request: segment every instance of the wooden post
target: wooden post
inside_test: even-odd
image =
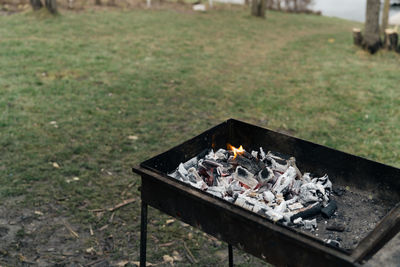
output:
[[[251,13],[254,17],[255,16],[259,17],[264,18],[265,16],[266,0],[252,0]]]
[[[354,45],[359,46],[361,46],[363,41],[363,36],[362,38],[361,30],[358,28],[353,28],[353,39]]]
[[[46,8],[51,12],[49,13],[56,14],[57,14],[57,0],[45,0],[45,4]]]
[[[392,29],[386,29],[384,33],[384,45],[383,43],[384,48],[388,49],[389,50],[397,50],[398,40],[398,35],[396,31]]]
[[[42,2],[40,1],[42,0],[30,0],[31,5],[34,11],[35,9],[35,11],[41,9],[43,6]]]

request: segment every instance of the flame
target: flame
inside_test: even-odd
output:
[[[228,149],[232,151],[233,151],[234,155],[234,159],[236,158],[238,154],[239,154],[239,155],[244,153],[245,151],[242,146],[241,144],[239,148],[237,148],[229,144],[227,144]]]

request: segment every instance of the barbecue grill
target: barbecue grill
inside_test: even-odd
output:
[[[354,266],[365,262],[394,236],[400,231],[400,169],[389,166],[313,143],[233,119],[230,119],[183,143],[134,167],[133,171],[142,177],[141,193],[141,233],[140,260],[141,266],[145,266],[146,256],[147,210],[148,205],[160,210],[229,244],[229,265],[233,266],[232,245],[268,262],[280,266]],[[225,148],[227,143],[235,145],[242,145],[250,150],[261,146],[295,157],[299,169],[305,169],[318,174],[328,173],[335,188],[346,188],[345,198],[338,197],[338,211],[342,216],[347,229],[340,236],[353,245],[341,248],[327,244],[323,239],[323,231],[328,231],[321,224],[319,236],[269,220],[264,217],[206,193],[168,176],[180,162],[184,162],[195,156],[205,149],[210,148],[216,149]]]

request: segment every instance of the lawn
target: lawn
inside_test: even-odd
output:
[[[247,8],[221,8],[203,14],[182,10],[126,10],[66,12],[55,18],[36,16],[30,12],[0,17],[0,239],[0,265],[13,266],[28,263],[47,265],[74,263],[82,265],[98,261],[98,266],[138,260],[140,207],[139,178],[130,171],[134,165],[183,141],[224,120],[232,117],[384,163],[400,167],[400,54],[382,51],[372,56],[352,46],[351,29],[359,23],[318,16],[268,12],[266,20],[250,17]],[[183,259],[178,264],[187,265],[191,263],[186,247],[190,250],[199,265],[227,264],[227,245],[178,222],[166,221],[172,219],[150,208],[148,259],[150,263],[161,263],[164,255],[178,255]],[[261,262],[235,249],[235,260],[242,266],[252,266]],[[137,201],[113,212],[106,209],[132,197]]]

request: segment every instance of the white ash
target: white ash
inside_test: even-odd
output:
[[[330,194],[332,190],[332,184],[327,175],[318,176],[305,172],[303,175],[296,165],[296,158],[281,154],[264,150],[261,146],[258,151],[245,152],[239,153],[235,159],[233,151],[222,149],[205,151],[178,166],[175,171],[168,175],[173,178],[180,180],[208,193],[268,218],[273,221],[280,221],[286,224],[300,226],[308,230],[314,230],[317,226],[316,219],[309,220],[298,216],[304,216],[304,211],[319,204],[325,207],[330,201]]]
[[[315,230],[317,227],[317,222],[315,218],[311,220],[304,220],[302,221],[305,229],[308,230]]]

